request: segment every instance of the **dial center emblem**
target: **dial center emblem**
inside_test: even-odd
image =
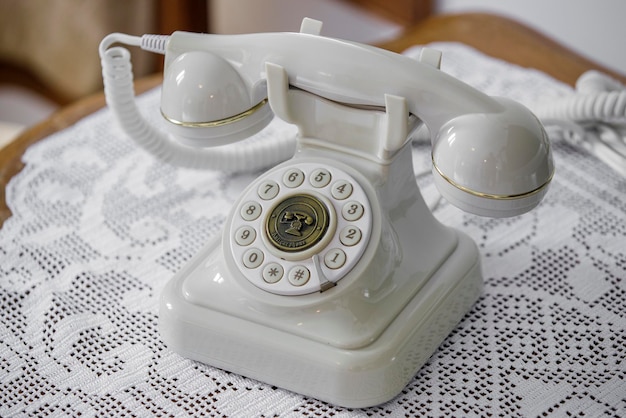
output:
[[[307,194],[299,194],[288,197],[275,206],[267,218],[266,229],[267,235],[270,241],[277,249],[287,252],[296,252],[306,250],[320,241],[326,232],[330,222],[327,208],[319,199]]]

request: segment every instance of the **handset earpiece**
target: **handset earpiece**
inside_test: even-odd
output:
[[[198,50],[193,49],[180,53],[180,46],[174,45],[162,48],[167,57],[161,96],[161,112],[167,123],[167,130],[184,144],[196,147],[211,147],[225,145],[245,139],[259,132],[271,122],[274,115],[268,101],[264,86],[265,82],[247,74],[246,78],[240,72],[243,63],[235,59],[230,61],[221,55],[202,48]],[[300,33],[318,36],[321,30],[322,22],[307,18],[303,18]],[[234,53],[244,57],[250,53],[236,49]],[[174,57],[168,59],[166,50]]]
[[[230,63],[220,56],[207,51],[189,51],[179,55],[165,69],[162,90],[161,113],[168,122],[168,130],[185,144],[192,146],[209,147],[223,145],[247,138],[260,131],[272,120],[273,114],[265,98],[256,102],[250,93],[250,88]]]

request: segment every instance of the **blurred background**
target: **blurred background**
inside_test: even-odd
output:
[[[58,108],[102,89],[97,45],[106,34],[117,31],[137,35],[145,33],[170,33],[176,29],[227,34],[234,33],[276,31],[297,31],[304,16],[324,21],[323,35],[374,44],[397,37],[406,29],[431,15],[473,12],[488,12],[510,17],[550,37],[576,52],[622,74],[626,73],[626,26],[622,23],[626,12],[626,2],[622,0],[507,0],[167,0],[0,0],[0,147],[24,129],[46,118]],[[161,57],[146,53],[133,55],[135,78],[159,71]]]

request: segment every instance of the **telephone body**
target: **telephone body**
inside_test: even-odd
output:
[[[532,208],[541,200],[554,171],[548,141],[540,122],[524,108],[507,100],[490,98],[438,71],[439,53],[425,49],[421,63],[367,46],[320,37],[317,21],[305,20],[300,34],[259,34],[252,37],[218,37],[214,43],[210,35],[176,33],[166,40],[162,114],[174,124],[173,135],[201,126],[221,130],[212,138],[224,144],[224,126],[238,122],[254,109],[269,108],[275,115],[299,128],[293,157],[268,170],[247,187],[231,209],[221,237],[213,238],[167,285],[160,298],[159,329],[167,346],[183,356],[345,407],[367,407],[388,401],[399,393],[481,295],[482,283],[479,252],[470,237],[435,220],[416,184],[411,152],[411,139],[425,124],[433,137],[433,170],[438,188],[453,203],[469,211],[492,216],[516,215]],[[186,113],[174,108],[197,99],[197,91],[180,98],[171,89],[185,83],[181,60],[190,51],[210,51],[210,57],[199,57],[199,64],[220,57],[236,69],[243,82],[230,74],[220,80],[233,80],[224,96],[247,96],[251,102],[205,124],[207,103]],[[243,138],[272,118],[260,111],[255,121],[232,131],[232,137]],[[113,99],[108,101],[124,127],[127,115]],[[207,141],[201,135],[189,134],[185,146]],[[245,95],[236,89],[239,84],[250,87]],[[136,137],[144,134],[124,128]]]

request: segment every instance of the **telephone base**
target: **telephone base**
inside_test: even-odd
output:
[[[341,406],[356,408],[372,406],[388,401],[398,394],[413,377],[476,301],[481,293],[482,281],[478,251],[473,241],[458,231],[458,245],[440,267],[399,313],[381,335],[368,345],[357,349],[340,348],[286,332],[261,321],[249,319],[212,308],[209,302],[197,303],[198,294],[191,299],[185,281],[198,280],[203,271],[219,252],[219,240],[214,240],[202,250],[200,254],[169,282],[162,293],[159,324],[161,335],[169,348],[185,357]],[[238,291],[226,286],[223,295],[212,294],[209,298],[234,298]],[[202,281],[216,280],[204,274]],[[211,289],[214,293],[220,286]]]

